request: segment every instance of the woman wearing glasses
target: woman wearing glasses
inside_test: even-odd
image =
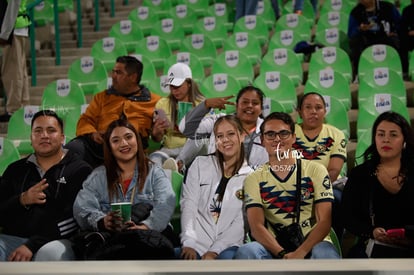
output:
[[[315,162],[300,159],[300,154],[291,149],[296,137],[295,132],[295,125],[290,115],[285,113],[275,112],[266,117],[261,125],[261,136],[262,144],[268,153],[269,161],[246,178],[244,185],[244,199],[251,236],[255,241],[247,243],[240,247],[236,254],[235,259],[302,259],[309,256],[314,259],[327,258],[340,258],[329,237],[331,222],[331,206],[333,199],[332,188],[326,168]],[[299,225],[296,232],[305,236],[305,240],[294,247],[293,243],[285,243],[278,230],[286,227],[295,223]]]

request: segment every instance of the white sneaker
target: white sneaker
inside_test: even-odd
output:
[[[163,169],[169,169],[173,171],[178,171],[178,167],[176,162],[174,158],[169,158],[165,161],[164,162],[162,166]]]

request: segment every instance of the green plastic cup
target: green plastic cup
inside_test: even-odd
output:
[[[111,203],[111,208],[113,212],[117,212],[120,217],[122,218],[122,222],[123,224],[126,222],[131,221],[131,203],[129,202],[118,202],[116,203]]]

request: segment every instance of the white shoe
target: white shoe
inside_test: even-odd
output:
[[[178,167],[176,162],[174,158],[169,158],[165,161],[164,162],[162,166],[163,169],[169,169],[173,171],[178,171]]]

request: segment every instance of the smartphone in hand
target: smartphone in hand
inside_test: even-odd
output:
[[[163,121],[169,124],[169,121],[165,112],[163,109],[155,109],[154,114],[154,121],[160,119],[158,120]]]
[[[403,228],[397,228],[395,229],[390,229],[386,231],[387,235],[387,236],[391,237],[400,238],[404,238],[405,236],[405,229]]]

